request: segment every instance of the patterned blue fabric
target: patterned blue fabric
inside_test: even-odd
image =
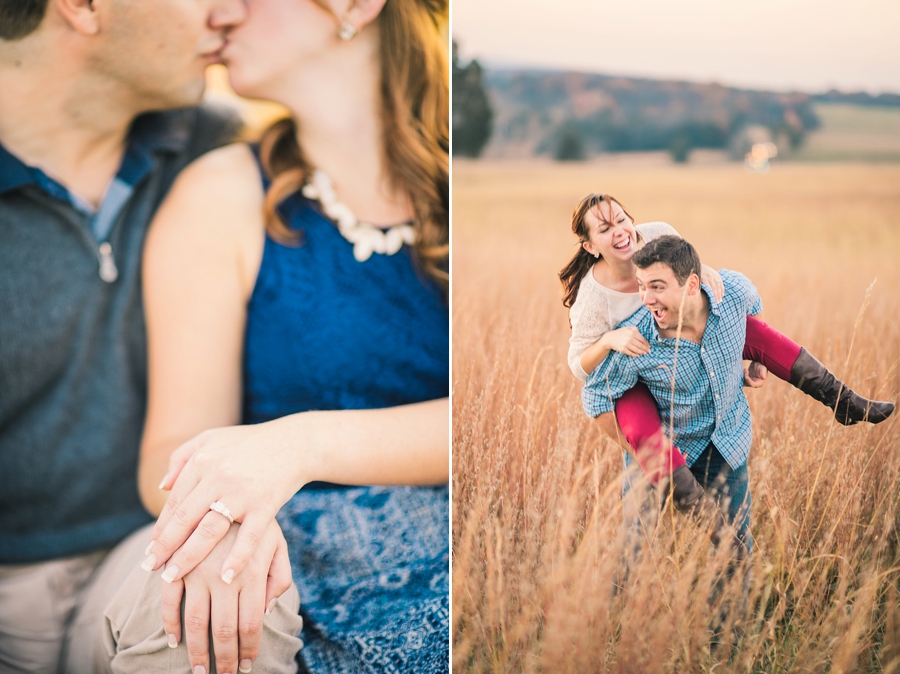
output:
[[[307,672],[444,672],[448,671],[449,637],[449,551],[448,542],[449,500],[447,487],[431,488],[358,488],[335,490],[302,490],[278,514],[291,554],[304,617],[303,638],[306,644],[300,655]]]
[[[285,246],[267,238],[260,272],[248,309],[244,366],[244,421],[252,424],[307,410],[380,408],[446,397],[449,393],[449,312],[440,291],[418,274],[406,247],[394,256],[374,255],[362,264],[354,259],[351,246],[331,222],[320,215],[314,204],[296,193],[279,208],[287,224],[302,233],[301,246]],[[297,493],[278,515],[289,546],[295,581],[300,591],[305,646],[297,658],[308,672],[443,672],[449,669],[449,498],[447,488],[351,488],[320,484]]]
[[[689,466],[695,462],[710,442],[714,443],[732,468],[738,468],[746,462],[752,438],[750,411],[742,387],[743,377],[742,356],[746,333],[746,316],[762,312],[761,298],[750,280],[735,271],[720,270],[726,293],[721,302],[716,302],[709,287],[702,286],[710,302],[710,315],[700,344],[688,340],[660,337],[653,316],[644,306],[619,326],[635,326],[651,344],[649,354],[633,357],[613,351],[592,374],[582,392],[583,407],[591,418],[614,410],[616,400],[640,380],[646,383],[658,405],[663,427],[672,429],[673,441],[682,451]]]

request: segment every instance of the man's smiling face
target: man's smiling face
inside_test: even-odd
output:
[[[657,325],[660,330],[673,330],[677,328],[680,317],[688,299],[692,281],[697,275],[691,275],[684,285],[680,285],[672,269],[667,264],[656,262],[645,269],[637,268],[636,273],[640,296],[643,303],[652,313]]]

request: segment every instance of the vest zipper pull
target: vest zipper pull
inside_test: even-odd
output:
[[[112,248],[109,242],[102,242],[98,248],[99,260],[99,275],[102,280],[107,283],[113,283],[118,277],[118,271],[112,253]]]

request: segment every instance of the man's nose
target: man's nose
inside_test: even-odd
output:
[[[215,5],[210,15],[210,27],[217,29],[223,29],[237,26],[245,20],[247,12],[246,4],[246,0],[215,0]]]
[[[644,305],[649,306],[655,304],[655,297],[652,291],[649,290],[645,290],[640,293],[640,298]]]

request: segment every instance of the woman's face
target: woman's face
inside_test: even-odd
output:
[[[320,58],[340,41],[337,35],[338,22],[335,17],[346,11],[349,3],[342,0],[329,0],[320,4],[312,0],[246,0],[247,16],[244,22],[228,34],[227,43],[222,53],[222,59],[228,69],[230,83],[237,94],[247,97],[278,100],[280,90],[290,89],[297,69]],[[334,14],[325,8],[332,7]]]
[[[585,218],[589,239],[583,243],[583,247],[595,258],[599,252],[601,259],[630,261],[636,250],[636,233],[633,222],[616,201],[604,201],[586,213]]]

